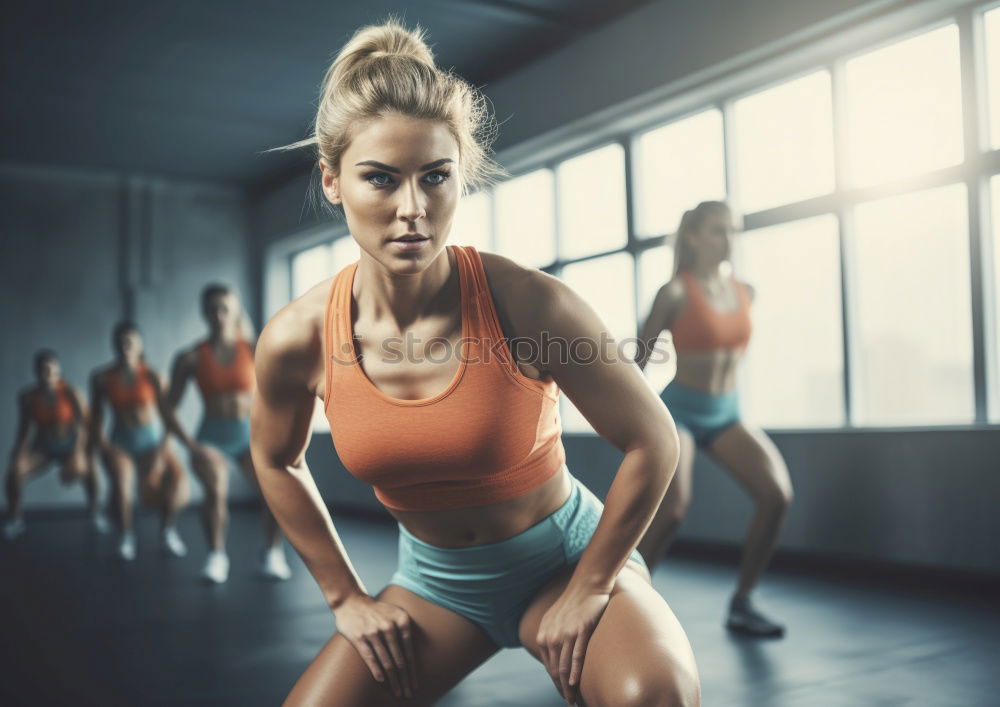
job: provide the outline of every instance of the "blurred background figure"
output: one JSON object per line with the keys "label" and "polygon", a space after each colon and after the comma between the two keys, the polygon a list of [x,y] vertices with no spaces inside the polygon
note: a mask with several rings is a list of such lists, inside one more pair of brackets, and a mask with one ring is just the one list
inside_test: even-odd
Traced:
{"label": "blurred background figure", "polygon": [[[755,290],[749,284],[738,281],[732,271],[730,240],[735,229],[732,211],[724,202],[708,201],[684,213],[675,238],[675,273],[659,290],[640,334],[641,342],[653,341],[665,330],[670,330],[676,355],[676,376],[660,395],[675,420],[681,445],[678,468],[659,510],[638,548],[651,568],[666,552],[690,504],[695,448],[701,448],[713,456],[751,495],[757,507],[744,542],[738,585],[730,601],[727,629],[754,636],[775,637],[783,635],[785,627],[767,618],[751,603],[750,594],[772,555],[792,494],[790,477],[780,452],[763,431],[741,420],[736,381],[737,367],[751,336],[750,310]],[[644,369],[650,349],[636,363]]]}
{"label": "blurred background figure", "polygon": [[[172,556],[181,557],[188,551],[175,526],[176,515],[189,501],[189,481],[178,460],[170,448],[163,422],[164,382],[158,373],[146,364],[142,337],[136,325],[128,320],[115,325],[112,336],[115,360],[91,374],[91,419],[89,443],[91,454],[99,452],[111,484],[111,503],[120,535],[116,554],[123,560],[132,561],[136,554],[136,538],[134,530],[133,487],[137,482],[140,500],[145,505],[160,512],[160,537],[162,549]],[[103,427],[103,410],[106,402],[112,410],[111,437],[105,437]]]}
{"label": "blurred background figure", "polygon": [[[207,580],[216,583],[226,582],[229,572],[229,560],[225,544],[229,461],[239,467],[260,491],[250,452],[250,404],[255,385],[253,350],[254,336],[250,321],[233,289],[224,284],[209,284],[202,290],[201,313],[208,327],[207,338],[176,355],[172,370],[169,403],[171,412],[179,404],[189,381],[194,380],[201,395],[203,415],[195,438],[191,438],[175,420],[172,427],[191,453],[191,466],[204,487],[205,498],[202,508],[202,519],[210,551],[202,573]],[[262,502],[262,521],[266,544],[260,556],[259,572],[267,579],[287,580],[291,573],[284,553],[283,536],[269,508]]]}
{"label": "blurred background figure", "polygon": [[[36,383],[19,393],[17,402],[19,414],[15,442],[6,476],[8,515],[3,534],[10,540],[26,531],[22,501],[25,484],[51,464],[59,465],[61,483],[68,484],[83,482],[93,527],[101,533],[108,532],[108,523],[99,507],[99,484],[95,468],[86,452],[87,410],[80,392],[62,378],[58,357],[53,350],[44,349],[37,352],[34,358]],[[29,444],[31,432],[35,434]]]}

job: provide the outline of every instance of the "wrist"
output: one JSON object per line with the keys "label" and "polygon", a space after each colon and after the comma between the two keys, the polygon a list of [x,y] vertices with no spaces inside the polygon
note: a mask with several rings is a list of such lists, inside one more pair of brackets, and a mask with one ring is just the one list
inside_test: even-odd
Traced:
{"label": "wrist", "polygon": [[329,608],[334,613],[345,605],[353,600],[368,596],[362,589],[356,588],[345,593],[325,594],[326,601]]}

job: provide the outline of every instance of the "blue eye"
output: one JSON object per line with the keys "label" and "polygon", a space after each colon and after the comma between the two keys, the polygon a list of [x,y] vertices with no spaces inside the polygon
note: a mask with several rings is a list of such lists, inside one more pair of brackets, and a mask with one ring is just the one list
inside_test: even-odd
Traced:
{"label": "blue eye", "polygon": [[[379,187],[387,186],[393,182],[387,173],[381,172],[371,174],[366,177],[366,180],[374,186]],[[386,178],[383,180],[379,179],[381,178]]]}
{"label": "blue eye", "polygon": [[436,186],[445,183],[450,177],[450,173],[442,170],[439,170],[430,172],[425,176],[425,180],[428,180],[428,183]]}

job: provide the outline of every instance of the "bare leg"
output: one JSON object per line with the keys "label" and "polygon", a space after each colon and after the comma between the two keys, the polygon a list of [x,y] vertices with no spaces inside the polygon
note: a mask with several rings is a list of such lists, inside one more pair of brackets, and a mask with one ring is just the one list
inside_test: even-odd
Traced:
{"label": "bare leg", "polygon": [[201,516],[207,542],[213,551],[225,551],[225,530],[228,518],[227,504],[228,482],[228,469],[223,458],[217,458],[205,460],[196,458],[192,458],[192,467],[203,486],[205,496],[201,510]]}
{"label": "bare leg", "polygon": [[132,484],[135,474],[135,466],[131,456],[119,448],[112,446],[102,454],[104,465],[111,480],[111,499],[114,512],[114,518],[120,532],[125,533],[132,531],[133,523],[133,499]]}
{"label": "bare leg", "polygon": [[47,456],[35,450],[29,449],[15,457],[6,474],[6,491],[8,507],[8,516],[11,519],[23,517],[23,489],[28,480],[44,468],[49,460]]}

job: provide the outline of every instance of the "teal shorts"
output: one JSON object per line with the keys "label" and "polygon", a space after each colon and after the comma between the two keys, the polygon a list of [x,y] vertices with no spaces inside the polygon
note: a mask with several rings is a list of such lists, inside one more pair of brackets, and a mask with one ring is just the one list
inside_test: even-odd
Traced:
{"label": "teal shorts", "polygon": [[[588,544],[603,511],[603,503],[577,479],[571,476],[573,489],[567,501],[549,516],[519,534],[499,542],[460,548],[442,548],[416,538],[400,524],[398,568],[388,582],[402,587],[433,603],[453,611],[477,624],[501,647],[512,648],[521,646],[518,631],[521,618],[540,588],[562,568],[577,562]],[[640,554],[634,549],[629,558],[648,570]]]}
{"label": "teal shorts", "polygon": [[77,429],[73,428],[67,435],[61,437],[49,435],[36,434],[31,447],[37,452],[61,462],[66,461],[74,452],[77,439]]}
{"label": "teal shorts", "polygon": [[134,426],[116,424],[111,431],[110,440],[111,444],[122,449],[134,457],[149,453],[159,446],[162,440],[162,428],[154,423]]}
{"label": "teal shorts", "polygon": [[708,446],[722,431],[740,420],[740,412],[738,395],[735,389],[723,394],[711,394],[671,381],[659,395],[678,427],[686,428],[692,435],[699,446]]}
{"label": "teal shorts", "polygon": [[212,445],[237,462],[250,451],[250,422],[249,417],[241,418],[222,418],[206,415],[202,420],[197,433],[197,442]]}

